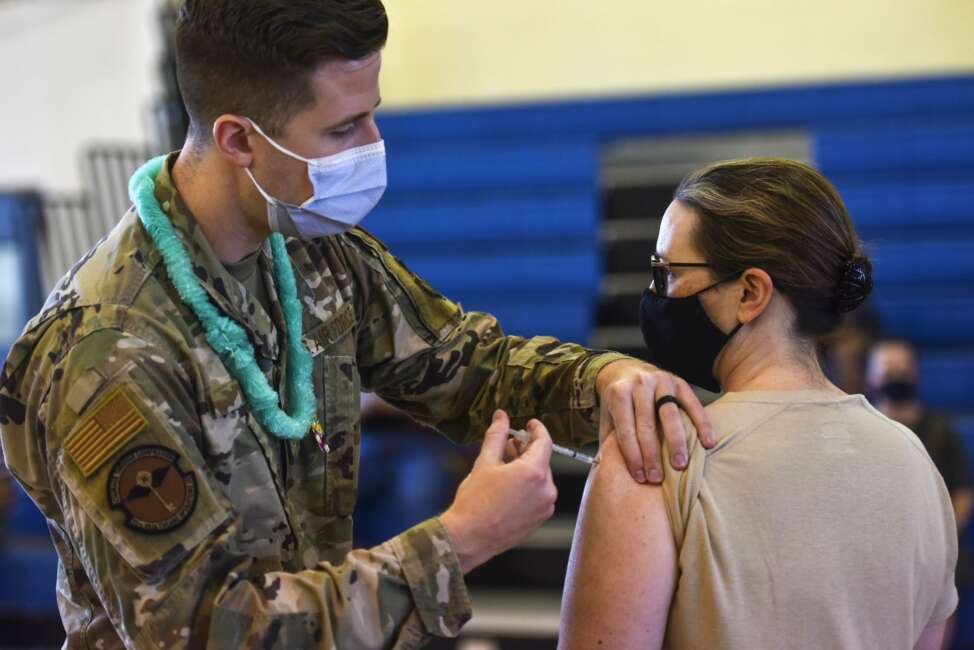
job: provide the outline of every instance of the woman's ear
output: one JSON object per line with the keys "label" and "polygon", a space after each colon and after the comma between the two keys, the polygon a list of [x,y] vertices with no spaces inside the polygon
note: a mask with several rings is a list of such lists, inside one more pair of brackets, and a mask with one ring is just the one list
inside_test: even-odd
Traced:
{"label": "woman's ear", "polygon": [[773,281],[769,274],[763,270],[756,268],[750,268],[743,273],[740,279],[744,289],[738,309],[738,321],[742,323],[750,323],[763,313],[773,297],[775,291]]}

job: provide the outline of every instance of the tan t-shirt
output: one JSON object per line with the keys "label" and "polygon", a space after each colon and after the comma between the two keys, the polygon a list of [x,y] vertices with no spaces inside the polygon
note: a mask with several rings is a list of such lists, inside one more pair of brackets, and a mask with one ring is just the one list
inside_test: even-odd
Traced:
{"label": "tan t-shirt", "polygon": [[727,394],[706,409],[720,439],[715,449],[703,449],[692,432],[688,437],[691,458],[686,472],[668,471],[663,490],[678,550],[679,579],[669,618],[665,647],[703,649],[728,648],[911,649],[926,626],[946,620],[957,604],[954,573],[958,542],[950,499],[943,481],[913,432],[880,414],[861,396],[841,396],[823,391],[752,391]]}

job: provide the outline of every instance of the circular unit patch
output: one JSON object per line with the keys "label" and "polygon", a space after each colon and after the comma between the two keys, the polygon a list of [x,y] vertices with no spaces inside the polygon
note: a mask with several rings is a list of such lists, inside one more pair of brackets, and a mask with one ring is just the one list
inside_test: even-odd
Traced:
{"label": "circular unit patch", "polygon": [[162,534],[173,530],[183,524],[191,515],[196,505],[198,495],[197,480],[193,472],[182,472],[178,465],[179,455],[172,450],[159,446],[141,446],[126,453],[113,465],[108,482],[108,497],[111,508],[124,510],[126,516],[126,525],[136,531],[148,534]]}

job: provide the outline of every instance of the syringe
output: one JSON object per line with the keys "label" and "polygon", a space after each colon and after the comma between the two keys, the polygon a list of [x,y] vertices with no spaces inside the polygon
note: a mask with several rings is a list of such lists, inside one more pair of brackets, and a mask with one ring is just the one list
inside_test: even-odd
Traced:
{"label": "syringe", "polygon": [[[560,446],[553,443],[553,452],[562,455],[572,458],[591,465],[597,465],[599,461],[597,459],[573,449]],[[509,434],[520,442],[527,443],[531,442],[532,438],[528,432],[522,430],[510,429]]]}

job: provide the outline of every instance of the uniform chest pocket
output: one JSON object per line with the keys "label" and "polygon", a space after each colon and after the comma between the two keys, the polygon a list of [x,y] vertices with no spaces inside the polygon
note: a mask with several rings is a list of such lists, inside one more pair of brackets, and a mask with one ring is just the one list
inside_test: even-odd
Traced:
{"label": "uniform chest pocket", "polygon": [[359,460],[361,428],[360,423],[360,401],[361,383],[355,358],[351,356],[322,353],[314,360],[318,387],[320,420],[325,430],[325,439],[328,446],[326,457],[326,510],[330,515],[350,516],[355,508]]}

